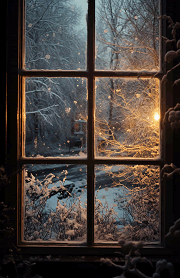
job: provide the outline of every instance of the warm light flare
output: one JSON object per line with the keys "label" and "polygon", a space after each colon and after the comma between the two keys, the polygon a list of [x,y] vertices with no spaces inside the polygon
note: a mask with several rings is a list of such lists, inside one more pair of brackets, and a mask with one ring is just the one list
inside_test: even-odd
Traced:
{"label": "warm light flare", "polygon": [[154,120],[158,121],[160,118],[159,114],[156,112],[154,115]]}

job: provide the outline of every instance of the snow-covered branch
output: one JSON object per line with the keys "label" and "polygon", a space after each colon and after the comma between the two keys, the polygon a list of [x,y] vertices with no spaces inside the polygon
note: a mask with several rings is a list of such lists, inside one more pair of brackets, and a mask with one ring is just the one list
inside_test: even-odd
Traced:
{"label": "snow-covered branch", "polygon": [[39,113],[42,111],[46,111],[53,108],[54,107],[60,106],[58,105],[51,105],[51,106],[39,109],[35,111],[30,111],[28,112],[27,110],[26,114],[30,114]]}

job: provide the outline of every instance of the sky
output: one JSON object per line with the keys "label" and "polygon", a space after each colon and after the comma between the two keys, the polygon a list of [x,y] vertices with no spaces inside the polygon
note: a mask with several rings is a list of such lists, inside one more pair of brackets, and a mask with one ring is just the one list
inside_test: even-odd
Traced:
{"label": "sky", "polygon": [[80,8],[84,9],[82,10],[86,12],[87,6],[88,6],[87,1],[88,0],[74,0],[74,2],[75,2],[80,6],[82,7]]}
{"label": "sky", "polygon": [[81,23],[81,28],[83,25],[86,26],[86,17],[88,6],[87,0],[74,0],[74,3],[81,7],[83,13]]}

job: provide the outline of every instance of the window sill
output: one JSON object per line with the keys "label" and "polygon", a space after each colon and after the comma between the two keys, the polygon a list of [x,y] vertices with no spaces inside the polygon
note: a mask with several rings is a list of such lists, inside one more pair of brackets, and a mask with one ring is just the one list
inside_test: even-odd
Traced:
{"label": "window sill", "polygon": [[[47,246],[43,245],[35,246],[20,246],[21,252],[23,258],[31,258],[36,261],[52,261],[57,262],[55,261],[70,262],[100,262],[101,258],[107,258],[111,259],[115,262],[124,262],[124,256],[117,253],[120,252],[125,255],[129,252],[121,250],[119,246],[95,246],[91,247],[83,246],[69,246],[65,245],[60,247],[54,244],[55,245]],[[152,261],[156,261],[160,259],[166,259],[172,262],[180,261],[180,254],[177,249],[173,248],[164,248],[163,246],[152,244],[140,249],[140,253],[142,257],[146,257]]]}

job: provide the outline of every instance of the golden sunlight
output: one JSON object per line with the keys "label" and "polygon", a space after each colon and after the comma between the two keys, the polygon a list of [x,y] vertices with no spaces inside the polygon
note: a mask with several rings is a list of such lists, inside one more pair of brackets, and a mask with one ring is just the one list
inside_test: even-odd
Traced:
{"label": "golden sunlight", "polygon": [[160,118],[159,114],[156,112],[154,115],[154,120],[158,121]]}

